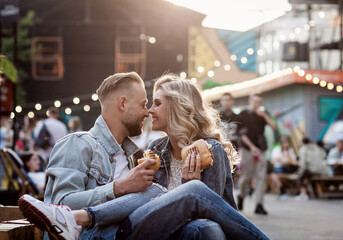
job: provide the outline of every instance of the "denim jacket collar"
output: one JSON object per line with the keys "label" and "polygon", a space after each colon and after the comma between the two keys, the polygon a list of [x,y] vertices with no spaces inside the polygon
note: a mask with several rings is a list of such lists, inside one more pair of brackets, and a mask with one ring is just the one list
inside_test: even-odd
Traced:
{"label": "denim jacket collar", "polygon": [[124,150],[127,157],[132,155],[138,151],[140,150],[132,141],[129,137],[125,137],[121,147],[113,136],[108,127],[105,121],[102,116],[99,116],[96,121],[94,126],[90,131],[99,141],[106,151],[110,156],[114,156],[120,152],[120,151]]}
{"label": "denim jacket collar", "polygon": [[157,153],[159,154],[163,161],[163,163],[165,163],[169,164],[171,158],[170,145],[170,140],[168,136],[162,138],[160,142],[156,145],[154,146],[152,150]]}

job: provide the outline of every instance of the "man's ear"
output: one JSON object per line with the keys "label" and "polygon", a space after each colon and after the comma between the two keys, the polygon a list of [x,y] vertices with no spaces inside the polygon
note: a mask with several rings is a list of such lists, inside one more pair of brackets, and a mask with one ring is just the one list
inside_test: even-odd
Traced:
{"label": "man's ear", "polygon": [[127,106],[127,98],[125,96],[121,96],[118,100],[117,103],[118,109],[122,110],[120,111],[125,111],[125,107]]}

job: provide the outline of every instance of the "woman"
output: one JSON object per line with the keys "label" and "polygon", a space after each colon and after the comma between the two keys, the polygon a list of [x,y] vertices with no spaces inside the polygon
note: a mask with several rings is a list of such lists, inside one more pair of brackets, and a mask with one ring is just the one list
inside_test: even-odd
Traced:
{"label": "woman", "polygon": [[284,136],[280,138],[280,144],[282,145],[275,147],[272,151],[271,156],[271,160],[273,164],[273,170],[274,170],[270,175],[272,180],[279,189],[279,200],[284,200],[287,196],[286,191],[278,175],[276,174],[280,174],[284,173],[287,174],[291,174],[296,172],[298,168],[298,163],[296,159],[296,156],[292,148],[291,149],[289,138],[285,136]]}
{"label": "woman", "polygon": [[[237,208],[232,193],[233,186],[230,165],[238,163],[238,155],[231,143],[223,138],[223,132],[219,129],[220,118],[218,112],[204,102],[200,93],[195,84],[188,80],[180,78],[174,75],[168,74],[158,79],[155,84],[154,89],[153,104],[149,111],[153,119],[152,129],[165,132],[168,136],[156,140],[150,144],[148,148],[154,151],[161,158],[161,168],[156,172],[155,177],[159,184],[171,190],[185,182],[196,179],[202,181],[210,188],[225,199],[232,207]],[[195,166],[191,161],[189,166],[182,164],[181,155],[181,149],[191,144],[198,139],[205,139],[208,143],[212,145],[212,150],[214,157],[214,163],[212,167],[208,168],[201,172],[195,170]]]}
{"label": "woman", "polygon": [[26,171],[28,175],[40,191],[43,191],[45,186],[46,176],[45,172],[41,171],[41,162],[37,153],[26,153],[28,154],[23,154],[21,157],[24,163],[24,168]]}
{"label": "woman", "polygon": [[[166,239],[171,237],[184,238],[189,235],[181,231],[183,227],[193,220],[202,218],[213,220],[207,222],[217,224],[222,234],[220,238],[224,238],[230,232],[230,239],[243,237],[266,239],[267,237],[235,210],[236,206],[232,194],[232,181],[230,164],[237,159],[237,155],[231,144],[222,139],[222,134],[217,125],[219,118],[215,110],[204,103],[196,86],[188,80],[181,79],[173,75],[165,75],[156,81],[154,92],[154,100],[153,105],[149,111],[153,118],[153,130],[158,130],[166,132],[168,136],[154,141],[149,147],[161,157],[161,168],[155,173],[155,181],[172,191],[161,190],[156,184],[149,187],[142,193],[129,194],[100,205],[82,210],[73,211],[70,213],[62,208],[58,210],[63,212],[70,223],[70,229],[77,228],[77,225],[90,228],[94,226],[104,226],[121,222],[126,217],[132,213],[141,226],[146,224],[147,219],[141,218],[146,212],[154,211],[150,214],[158,214],[154,221],[170,221],[164,214],[161,204],[167,204],[170,212],[179,212],[174,219],[176,223],[164,225],[170,228],[165,231],[156,230],[155,239]],[[200,172],[200,155],[189,154],[184,165],[181,159],[181,149],[199,139],[204,139],[211,144],[214,157],[214,165]],[[123,226],[117,238],[130,237],[136,239],[145,237],[133,236],[134,232],[130,229],[125,228],[127,221],[133,221],[128,217]],[[33,207],[41,209],[48,208],[44,203],[36,203],[27,196],[21,201],[32,202]],[[211,205],[223,210],[226,214],[222,215],[220,211],[208,211],[207,203],[211,203]],[[196,206],[203,205],[207,207],[187,210],[189,205]],[[178,199],[184,199],[181,203],[173,202]],[[136,226],[139,230],[138,224],[131,224]],[[194,181],[189,180],[200,180],[204,182]],[[231,163],[227,157],[231,157]],[[188,182],[180,186],[183,182]]]}

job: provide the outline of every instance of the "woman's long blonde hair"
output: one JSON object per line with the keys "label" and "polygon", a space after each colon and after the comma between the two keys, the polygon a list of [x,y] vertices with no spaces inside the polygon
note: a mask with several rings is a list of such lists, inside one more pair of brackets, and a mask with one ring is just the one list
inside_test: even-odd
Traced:
{"label": "woman's long blonde hair", "polygon": [[166,74],[156,80],[154,87],[154,93],[159,90],[162,90],[168,101],[167,108],[167,112],[168,132],[174,136],[178,141],[178,146],[182,148],[191,144],[198,139],[206,139],[210,138],[219,141],[224,147],[230,160],[231,167],[239,162],[239,158],[237,153],[230,141],[225,139],[223,131],[219,127],[220,120],[219,113],[208,103],[203,100],[199,90],[195,84],[190,80],[181,78],[173,74]]}

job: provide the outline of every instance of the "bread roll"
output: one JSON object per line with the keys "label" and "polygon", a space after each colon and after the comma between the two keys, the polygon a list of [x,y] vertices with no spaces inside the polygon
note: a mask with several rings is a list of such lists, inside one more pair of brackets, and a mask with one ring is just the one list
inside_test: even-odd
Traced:
{"label": "bread roll", "polygon": [[157,171],[160,167],[161,163],[160,159],[158,155],[154,154],[154,152],[149,149],[147,149],[144,153],[142,158],[137,160],[138,165],[142,163],[146,160],[148,159],[152,159],[156,160],[157,163],[156,164],[149,167],[147,168],[152,169],[155,171]]}
{"label": "bread roll", "polygon": [[201,169],[205,169],[213,165],[213,161],[214,161],[212,152],[211,150],[212,146],[202,139],[199,139],[192,144],[188,146],[183,148],[181,152],[183,162],[185,162],[187,158],[188,154],[190,154],[193,152],[199,153],[200,154],[201,164]]}

